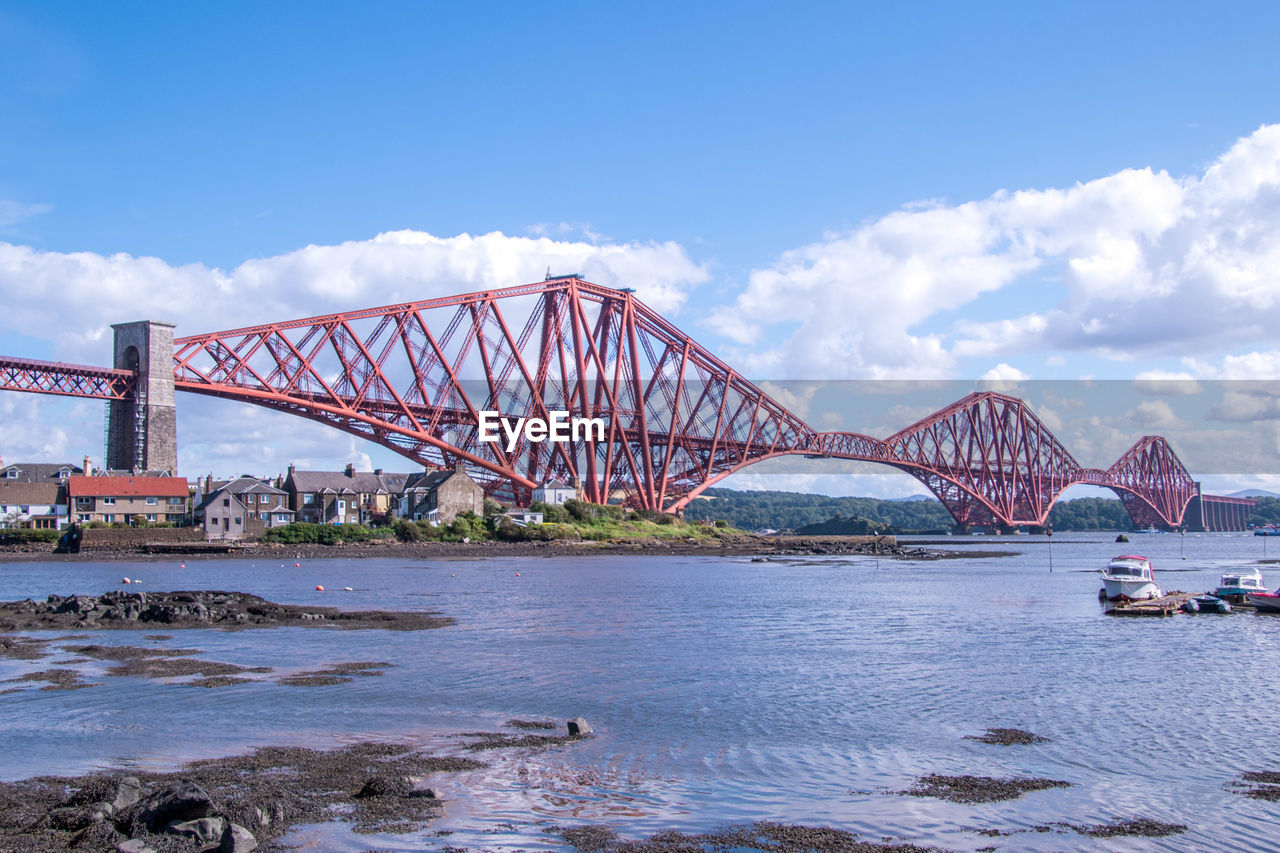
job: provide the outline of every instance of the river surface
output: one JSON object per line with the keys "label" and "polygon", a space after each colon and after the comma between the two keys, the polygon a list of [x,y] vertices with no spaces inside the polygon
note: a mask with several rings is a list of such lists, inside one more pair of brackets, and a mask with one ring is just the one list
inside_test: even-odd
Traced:
{"label": "river surface", "polygon": [[[0,779],[123,768],[172,769],[187,759],[235,754],[267,743],[330,747],[370,738],[403,740],[456,751],[458,731],[499,728],[510,718],[587,719],[597,732],[589,741],[536,753],[483,753],[491,768],[441,781],[447,815],[424,831],[400,836],[357,836],[335,825],[299,828],[288,840],[308,850],[559,850],[545,826],[607,823],[629,838],[669,829],[697,832],[760,819],[839,826],[876,840],[886,836],[960,850],[1280,850],[1280,806],[1233,793],[1227,785],[1243,771],[1280,769],[1280,618],[1250,612],[1155,619],[1105,618],[1097,600],[1099,566],[1119,552],[1150,555],[1164,589],[1211,589],[1225,567],[1253,564],[1263,556],[1263,538],[1241,534],[1131,535],[1132,545],[1116,545],[1107,534],[1057,534],[1050,547],[1042,536],[956,537],[957,550],[999,547],[1015,555],[918,562],[861,557],[741,558],[646,556],[454,559],[326,559],[278,562],[223,560],[79,563],[0,563],[0,600],[119,589],[121,576],[141,577],[144,589],[238,589],[281,602],[363,609],[430,609],[458,619],[457,625],[432,631],[183,630],[162,641],[142,639],[161,630],[94,632],[92,643],[200,649],[200,659],[275,668],[263,681],[204,690],[166,681],[102,676],[108,662],[76,664],[97,687],[48,692],[29,682],[0,697]],[[894,794],[928,773],[1048,777],[1074,783],[1002,803],[967,805]],[[1090,825],[1133,816],[1189,825],[1188,833],[1161,839],[1094,839],[1071,832],[1031,830],[1056,821]],[[290,687],[268,679],[349,660],[392,662],[384,675],[324,687]],[[994,746],[965,739],[990,727],[1026,728],[1051,740],[1030,746]],[[72,658],[62,652],[41,661],[0,660],[1,680]],[[1263,565],[1268,583],[1280,583],[1280,567]],[[980,827],[1016,832],[1008,837],[982,837]]]}

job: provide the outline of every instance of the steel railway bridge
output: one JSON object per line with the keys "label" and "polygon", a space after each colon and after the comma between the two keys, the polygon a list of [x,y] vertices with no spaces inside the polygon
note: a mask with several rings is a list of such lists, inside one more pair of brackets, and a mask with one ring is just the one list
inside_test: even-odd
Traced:
{"label": "steel railway bridge", "polygon": [[[318,421],[380,444],[426,467],[464,465],[490,492],[526,502],[533,487],[548,479],[579,480],[591,502],[619,500],[636,507],[679,512],[704,489],[753,463],[787,455],[868,461],[895,467],[916,477],[941,500],[960,526],[1044,526],[1054,502],[1071,485],[1086,484],[1114,489],[1138,527],[1242,527],[1250,501],[1204,495],[1164,437],[1144,436],[1106,470],[1082,467],[1021,399],[989,391],[967,396],[884,439],[850,432],[818,432],[624,289],[604,287],[572,274],[526,285],[173,339],[169,324],[145,322],[117,324],[113,369],[0,357],[0,389],[109,400],[108,468],[175,469],[174,390],[247,402]],[[550,411],[603,420],[606,434],[566,441],[481,442],[477,423],[483,410],[510,418],[548,418]]]}

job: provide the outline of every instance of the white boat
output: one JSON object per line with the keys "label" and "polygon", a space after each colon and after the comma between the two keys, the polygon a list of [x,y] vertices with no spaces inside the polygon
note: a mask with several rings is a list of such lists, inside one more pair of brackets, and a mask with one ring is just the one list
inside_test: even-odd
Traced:
{"label": "white boat", "polygon": [[1254,593],[1264,593],[1268,591],[1264,584],[1260,571],[1256,568],[1248,568],[1225,573],[1221,577],[1219,587],[1214,591],[1214,595],[1227,598],[1235,603],[1242,603],[1245,596]]}
{"label": "white boat", "polygon": [[1148,558],[1138,555],[1124,555],[1112,559],[1102,573],[1105,597],[1110,601],[1143,600],[1162,597],[1163,593],[1154,581],[1151,563]]}

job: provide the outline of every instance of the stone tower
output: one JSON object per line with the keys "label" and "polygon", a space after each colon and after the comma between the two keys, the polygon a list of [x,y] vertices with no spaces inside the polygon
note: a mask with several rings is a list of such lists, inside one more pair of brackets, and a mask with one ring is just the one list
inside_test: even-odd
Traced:
{"label": "stone tower", "polygon": [[114,368],[136,371],[137,379],[134,400],[111,401],[110,405],[107,444],[107,468],[112,469],[176,473],[177,463],[176,421],[173,364],[173,324],[151,321],[114,324]]}

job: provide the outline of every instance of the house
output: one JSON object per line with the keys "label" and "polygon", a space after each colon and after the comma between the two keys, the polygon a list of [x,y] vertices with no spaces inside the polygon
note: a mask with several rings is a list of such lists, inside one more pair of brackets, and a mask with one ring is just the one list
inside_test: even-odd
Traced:
{"label": "house", "polygon": [[60,529],[68,524],[68,504],[65,487],[56,482],[28,482],[0,477],[0,529],[24,528],[45,529]]}
{"label": "house", "polygon": [[348,464],[343,472],[297,471],[291,464],[281,489],[289,494],[289,506],[295,512],[297,521],[326,524],[371,523],[386,524],[390,519],[393,495],[387,482],[404,483],[409,475],[385,475],[381,468],[371,472],[356,472],[353,465]]}
{"label": "house", "polygon": [[400,495],[398,514],[403,518],[415,521],[427,521],[437,525],[451,523],[461,513],[470,511],[478,515],[483,513],[483,488],[468,475],[463,465],[459,463],[455,468],[427,471],[409,476]]}
{"label": "house", "polygon": [[294,520],[295,514],[289,503],[289,494],[284,490],[253,477],[241,477],[230,481],[216,482],[207,477],[202,485],[202,497],[194,513],[196,524],[203,527],[206,539],[228,539],[255,538],[267,529],[286,525]]}
{"label": "house", "polygon": [[92,476],[72,475],[67,478],[67,494],[74,520],[81,522],[129,523],[137,515],[149,522],[165,522],[180,524],[185,520],[189,490],[187,480],[179,477],[118,474]]}
{"label": "house", "polygon": [[520,527],[524,527],[531,524],[542,524],[544,520],[544,513],[526,508],[513,507],[502,515],[510,518]]}
{"label": "house", "polygon": [[[65,484],[70,476],[84,473],[84,470],[69,463],[15,463],[0,467],[0,483],[51,483],[56,485]],[[90,464],[87,456],[84,464]]]}
{"label": "house", "polygon": [[539,501],[551,505],[562,505],[569,500],[579,499],[578,490],[575,486],[567,485],[561,481],[552,479],[543,483],[532,491],[532,501]]}

